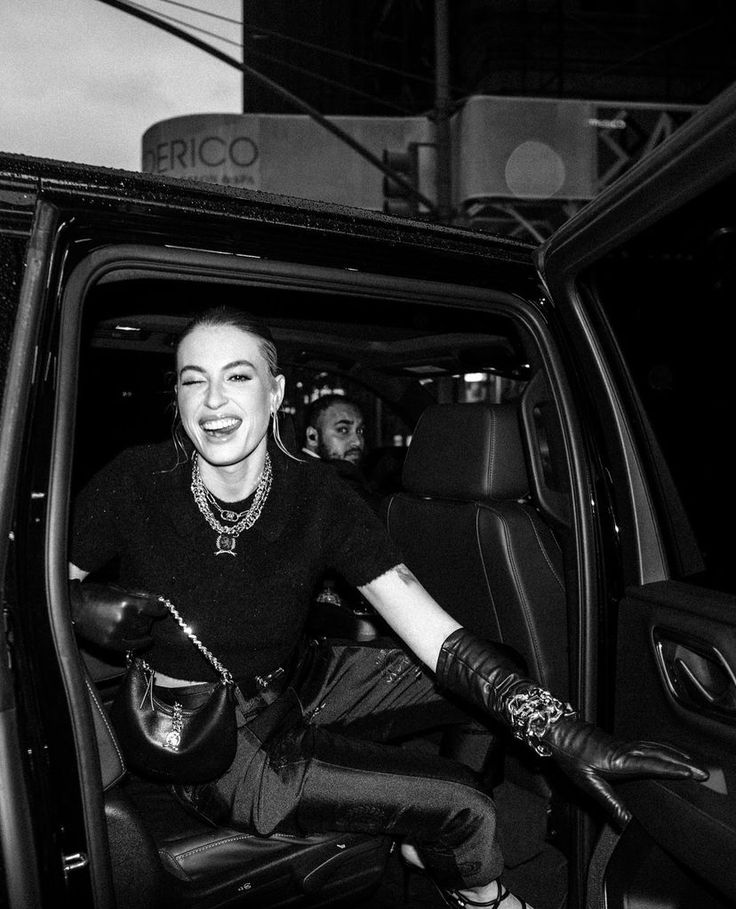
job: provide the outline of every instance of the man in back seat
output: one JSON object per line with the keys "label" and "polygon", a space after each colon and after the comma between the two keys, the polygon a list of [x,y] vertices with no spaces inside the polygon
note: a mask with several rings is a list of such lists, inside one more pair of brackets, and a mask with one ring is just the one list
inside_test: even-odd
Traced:
{"label": "man in back seat", "polygon": [[304,441],[302,452],[309,457],[322,459],[334,467],[340,477],[346,482],[376,511],[379,504],[361,468],[365,453],[365,420],[359,405],[349,397],[337,394],[328,394],[315,399],[306,411],[304,422]]}

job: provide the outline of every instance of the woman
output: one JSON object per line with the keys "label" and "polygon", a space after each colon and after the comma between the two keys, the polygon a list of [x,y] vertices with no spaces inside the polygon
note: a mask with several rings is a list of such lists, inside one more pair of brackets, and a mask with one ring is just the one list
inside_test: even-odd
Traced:
{"label": "woman", "polygon": [[[146,654],[159,696],[192,706],[217,676],[173,620],[153,622],[166,612],[154,596],[130,591],[155,591],[171,600],[201,640],[235,677],[242,692],[238,753],[230,769],[214,783],[179,788],[178,795],[212,820],[247,825],[264,834],[290,826],[304,833],[344,830],[386,833],[403,838],[402,853],[409,864],[425,866],[450,906],[525,906],[498,883],[503,864],[496,840],[494,805],[462,765],[382,744],[419,717],[444,708],[437,686],[460,696],[509,726],[540,753],[551,754],[568,774],[604,805],[620,823],[628,816],[604,779],[632,775],[705,778],[682,754],[661,746],[618,743],[594,727],[576,720],[570,709],[518,673],[516,663],[502,646],[474,638],[436,603],[406,567],[375,515],[323,465],[297,461],[280,446],[277,415],[284,393],[284,378],[278,371],[275,348],[267,328],[239,312],[218,308],[201,314],[185,329],[178,343],[176,393],[186,458],[168,443],[124,451],[83,490],[75,507],[70,576],[77,582],[117,557],[121,589],[73,583],[73,614],[79,633],[107,646],[125,649],[151,644]],[[315,660],[299,679],[298,698],[284,684],[294,666],[314,585],[326,568],[335,569],[353,583],[435,678],[397,649],[343,648],[329,664]],[[256,678],[268,680],[263,694],[254,693]]]}

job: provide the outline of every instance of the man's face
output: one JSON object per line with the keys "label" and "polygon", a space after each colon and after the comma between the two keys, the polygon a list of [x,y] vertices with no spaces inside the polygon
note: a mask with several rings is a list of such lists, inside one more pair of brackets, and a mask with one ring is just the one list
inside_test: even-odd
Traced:
{"label": "man's face", "polygon": [[308,432],[308,440],[311,448],[324,460],[345,459],[357,465],[362,458],[365,449],[364,430],[364,420],[358,408],[348,403],[334,403],[318,419],[318,426],[312,428],[314,432]]}

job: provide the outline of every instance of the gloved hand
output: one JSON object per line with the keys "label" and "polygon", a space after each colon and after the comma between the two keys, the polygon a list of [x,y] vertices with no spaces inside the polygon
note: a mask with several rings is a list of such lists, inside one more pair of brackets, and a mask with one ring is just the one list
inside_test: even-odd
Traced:
{"label": "gloved hand", "polygon": [[157,596],[143,592],[128,591],[117,586],[71,580],[69,586],[72,620],[78,635],[85,641],[106,649],[118,651],[138,651],[150,647],[153,642],[151,632],[153,623],[170,612]]}
{"label": "gloved hand", "polygon": [[591,724],[576,719],[573,711],[519,672],[519,665],[510,654],[509,648],[486,641],[461,628],[451,634],[444,642],[440,652],[436,673],[439,685],[483,708],[514,731],[515,735],[543,756],[551,756],[570,779],[602,805],[616,825],[623,826],[631,816],[606,780],[648,777],[703,780],[708,779],[708,773],[690,761],[688,756],[668,746],[649,742],[621,742]]}
{"label": "gloved hand", "polygon": [[706,780],[710,774],[693,763],[685,753],[664,744],[642,741],[625,742],[618,740],[591,724],[564,716],[550,726],[540,740],[550,748],[551,756],[571,780],[599,803],[620,828],[630,820],[630,814],[607,781],[637,778],[654,778]]}

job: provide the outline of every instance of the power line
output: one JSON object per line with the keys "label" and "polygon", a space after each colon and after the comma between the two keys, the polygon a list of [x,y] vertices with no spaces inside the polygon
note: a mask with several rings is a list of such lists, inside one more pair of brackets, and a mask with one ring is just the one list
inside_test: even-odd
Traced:
{"label": "power line", "polygon": [[715,19],[709,19],[689,29],[681,31],[656,44],[648,46],[639,52],[615,63],[609,65],[592,74],[595,78],[620,68],[670,45],[681,41],[710,26],[714,23]]}
{"label": "power line", "polygon": [[106,5],[134,16],[169,33],[202,50],[230,66],[250,76],[256,81],[267,87],[280,97],[307,114],[326,130],[334,135],[409,193],[414,198],[421,202],[432,213],[436,215],[437,211],[435,203],[421,192],[401,174],[389,166],[349,134],[306,102],[276,82],[244,62],[240,62],[185,31],[140,7],[134,8],[131,3],[120,0],[98,0]]}
{"label": "power line", "polygon": [[[435,84],[434,79],[366,59],[362,57],[322,45],[310,42],[276,31],[259,27],[253,34],[262,34],[277,38],[314,50],[391,73],[431,85]],[[178,0],[158,0],[158,2],[166,3],[193,11],[201,15],[218,19],[243,28],[245,23],[239,20],[183,3]]]}
{"label": "power line", "polygon": [[[301,74],[318,81],[407,115],[413,114],[411,110],[349,85],[330,78],[263,52],[249,49],[250,54]],[[211,31],[138,3],[133,0],[128,0],[130,6],[143,11],[154,14],[163,19],[224,42],[225,43],[243,49],[242,44]]]}
{"label": "power line", "polygon": [[292,63],[288,63],[282,59],[260,51],[249,50],[249,54],[266,61],[272,62],[287,69],[301,73],[313,79],[338,88],[406,115],[412,115],[413,111],[392,102],[346,84],[322,75]]}
{"label": "power line", "polygon": [[[134,0],[127,0],[127,5],[142,11],[153,14],[161,19],[169,21],[178,25],[182,25],[198,33],[203,34],[221,41],[232,46],[242,49],[242,43],[231,39],[190,23],[184,20],[178,19],[141,4],[134,2]],[[164,2],[164,0],[159,0],[159,2]]]}

